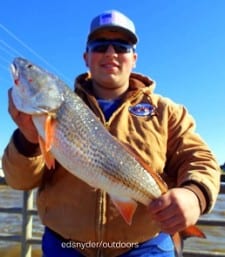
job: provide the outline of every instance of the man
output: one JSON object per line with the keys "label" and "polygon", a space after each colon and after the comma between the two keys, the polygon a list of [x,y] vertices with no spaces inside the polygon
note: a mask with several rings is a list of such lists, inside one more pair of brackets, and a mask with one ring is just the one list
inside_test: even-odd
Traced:
{"label": "man", "polygon": [[[9,111],[18,128],[14,133],[4,153],[3,160],[3,167],[8,184],[17,189],[31,189],[39,186],[37,201],[38,210],[41,220],[46,227],[42,244],[44,257],[104,256],[108,257],[121,256],[125,257],[144,256],[174,256],[174,247],[170,236],[196,223],[200,215],[209,212],[214,206],[219,189],[220,169],[215,159],[205,143],[194,130],[194,121],[183,106],[178,105],[168,99],[153,93],[154,82],[147,77],[131,72],[137,61],[136,45],[138,40],[133,22],[127,17],[121,13],[113,10],[105,12],[94,18],[91,24],[84,55],[84,60],[90,71],[77,77],[75,85],[76,92],[99,118],[109,132],[131,148],[135,152],[149,165],[164,178],[169,187],[169,191],[159,198],[151,202],[148,208],[139,204],[131,226],[127,225],[121,217],[106,194],[100,190],[95,190],[69,173],[58,163],[53,171],[47,169],[39,149],[37,133],[30,116],[20,112],[14,107],[9,90]],[[159,228],[162,232],[158,234]]]}

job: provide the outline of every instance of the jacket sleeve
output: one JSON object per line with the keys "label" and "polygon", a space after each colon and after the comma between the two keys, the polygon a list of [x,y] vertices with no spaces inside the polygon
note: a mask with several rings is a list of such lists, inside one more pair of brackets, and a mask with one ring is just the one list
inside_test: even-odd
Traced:
{"label": "jacket sleeve", "polygon": [[199,199],[202,210],[202,213],[207,213],[213,208],[217,198],[220,187],[220,177],[221,173],[219,165],[215,157],[208,146],[195,130],[195,122],[191,115],[187,111],[185,107],[172,103],[168,106],[168,141],[167,158],[166,171],[169,176],[176,176],[177,186],[182,187],[186,187],[196,193]]}
{"label": "jacket sleeve", "polygon": [[[40,184],[42,177],[45,164],[42,156],[37,145],[32,144],[33,146],[23,137],[22,137],[20,131],[16,130],[13,135],[9,143],[6,147],[2,159],[2,166],[6,181],[8,185],[15,189],[24,190],[28,190],[32,189],[36,187]],[[30,153],[30,156],[27,154]]]}

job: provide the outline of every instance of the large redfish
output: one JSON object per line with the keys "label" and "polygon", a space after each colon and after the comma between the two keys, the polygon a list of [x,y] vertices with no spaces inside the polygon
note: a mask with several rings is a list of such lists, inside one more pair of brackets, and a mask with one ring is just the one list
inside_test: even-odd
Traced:
{"label": "large redfish", "polygon": [[46,165],[50,168],[54,167],[54,158],[67,170],[91,186],[106,191],[110,196],[113,202],[127,223],[131,224],[133,215],[137,206],[137,202],[148,206],[151,200],[157,198],[167,191],[167,186],[158,174],[152,171],[148,166],[143,164],[109,133],[90,109],[64,82],[54,75],[24,59],[20,58],[16,58],[11,66],[11,69],[14,80],[14,85],[12,91],[13,102],[18,110],[31,115],[40,137],[39,138],[41,149],[46,161]]}

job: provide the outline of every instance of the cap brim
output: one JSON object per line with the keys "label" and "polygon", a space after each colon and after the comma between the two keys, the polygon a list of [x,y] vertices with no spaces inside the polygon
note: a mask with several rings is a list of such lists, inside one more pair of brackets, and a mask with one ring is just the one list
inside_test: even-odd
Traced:
{"label": "cap brim", "polygon": [[104,36],[104,31],[119,32],[124,33],[122,34],[126,35],[129,41],[130,42],[135,45],[136,43],[137,45],[138,40],[137,36],[133,33],[131,31],[127,30],[124,28],[117,26],[110,26],[106,25],[108,26],[102,26],[102,27],[95,30],[88,35],[88,42],[96,39],[100,36],[99,34],[101,33],[101,37]]}

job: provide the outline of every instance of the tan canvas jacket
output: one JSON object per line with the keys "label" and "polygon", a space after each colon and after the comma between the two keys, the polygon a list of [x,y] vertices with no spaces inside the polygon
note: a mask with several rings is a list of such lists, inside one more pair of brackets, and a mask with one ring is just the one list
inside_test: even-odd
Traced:
{"label": "tan canvas jacket", "polygon": [[[194,191],[198,197],[203,213],[209,212],[214,206],[219,189],[220,177],[220,169],[215,159],[207,145],[195,131],[195,122],[183,106],[176,104],[170,100],[153,93],[154,83],[149,78],[133,73],[130,78],[130,85],[129,90],[123,98],[123,103],[113,114],[109,120],[105,121],[104,115],[99,107],[95,98],[92,94],[91,80],[88,74],[83,74],[76,79],[76,91],[99,118],[108,130],[123,143],[127,144],[148,164],[165,179],[170,187],[180,187],[185,186]],[[113,257],[126,251],[129,244],[143,242],[155,236],[160,230],[151,219],[146,207],[139,204],[131,226],[126,224],[114,206],[106,193],[90,187],[66,171],[61,165],[57,163],[55,170],[47,170],[42,157],[39,153],[39,146],[28,143],[17,129],[5,150],[2,160],[2,165],[8,184],[14,188],[23,190],[39,187],[37,198],[38,211],[42,222],[61,236],[74,242],[92,242],[96,243],[95,247],[87,247],[80,251],[86,256],[102,256]],[[147,103],[154,107],[150,115],[139,116],[131,112],[131,108],[141,103]],[[117,247],[105,247],[109,242],[123,242],[128,244],[123,245],[118,243]],[[100,243],[105,242],[104,247]]]}

